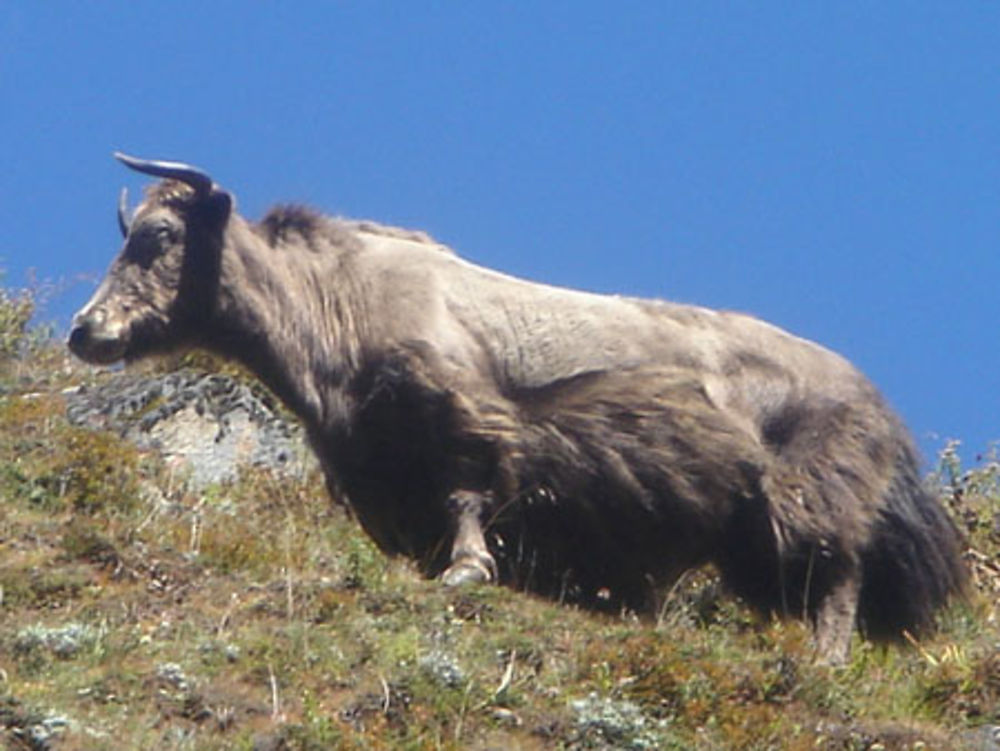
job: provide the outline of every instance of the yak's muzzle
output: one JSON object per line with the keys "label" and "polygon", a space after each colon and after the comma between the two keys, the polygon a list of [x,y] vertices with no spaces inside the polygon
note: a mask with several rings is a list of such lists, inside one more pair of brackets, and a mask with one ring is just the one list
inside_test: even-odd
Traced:
{"label": "yak's muzzle", "polygon": [[85,361],[96,364],[110,364],[123,358],[127,347],[127,341],[124,335],[124,328],[120,326],[108,326],[105,318],[97,310],[85,315],[77,315],[74,319],[67,343],[70,350],[78,357]]}

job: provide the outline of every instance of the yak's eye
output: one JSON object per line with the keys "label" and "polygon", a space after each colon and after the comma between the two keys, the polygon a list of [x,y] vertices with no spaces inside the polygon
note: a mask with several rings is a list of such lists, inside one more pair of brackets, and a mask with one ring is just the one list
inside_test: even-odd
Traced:
{"label": "yak's eye", "polygon": [[135,240],[139,241],[145,244],[150,243],[157,243],[172,242],[177,240],[179,233],[178,228],[171,223],[166,221],[159,221],[146,224],[135,229],[131,234]]}
{"label": "yak's eye", "polygon": [[180,239],[180,229],[175,223],[164,220],[147,223],[136,228],[131,232],[128,242],[128,255],[143,268],[147,268],[172,245]]}
{"label": "yak's eye", "polygon": [[161,242],[176,242],[179,236],[179,230],[173,223],[164,221],[156,223],[153,227],[153,231],[157,240]]}

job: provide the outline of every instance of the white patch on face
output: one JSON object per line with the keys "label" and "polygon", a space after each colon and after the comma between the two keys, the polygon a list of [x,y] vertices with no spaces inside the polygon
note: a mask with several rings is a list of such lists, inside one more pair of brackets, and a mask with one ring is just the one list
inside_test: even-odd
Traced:
{"label": "white patch on face", "polygon": [[94,309],[107,294],[107,290],[110,284],[109,278],[106,275],[91,298],[74,316],[74,321],[81,321],[91,317]]}

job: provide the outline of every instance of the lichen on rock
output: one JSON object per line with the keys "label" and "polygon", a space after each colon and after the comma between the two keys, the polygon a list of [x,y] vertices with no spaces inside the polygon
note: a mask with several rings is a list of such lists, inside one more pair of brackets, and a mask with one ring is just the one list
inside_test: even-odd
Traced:
{"label": "lichen on rock", "polygon": [[263,467],[285,473],[300,475],[313,467],[315,461],[306,447],[301,427],[283,415],[270,397],[227,375],[201,373],[187,369],[160,375],[120,373],[98,387],[79,387],[66,393],[68,418],[73,424],[114,431],[143,450],[156,450],[168,464],[182,471],[194,488],[235,479],[243,467]]}

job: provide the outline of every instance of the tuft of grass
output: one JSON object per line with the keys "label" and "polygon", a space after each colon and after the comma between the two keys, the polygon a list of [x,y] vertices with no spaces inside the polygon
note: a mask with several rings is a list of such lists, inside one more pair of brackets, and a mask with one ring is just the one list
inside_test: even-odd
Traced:
{"label": "tuft of grass", "polygon": [[31,338],[29,324],[35,311],[35,297],[29,290],[12,290],[0,286],[0,361],[10,362],[22,354],[25,347]]}
{"label": "tuft of grass", "polygon": [[0,479],[7,497],[46,510],[72,509],[87,514],[116,509],[125,513],[138,502],[139,455],[134,447],[111,434],[70,426],[63,418],[65,406],[59,394],[8,395],[0,398]]}

